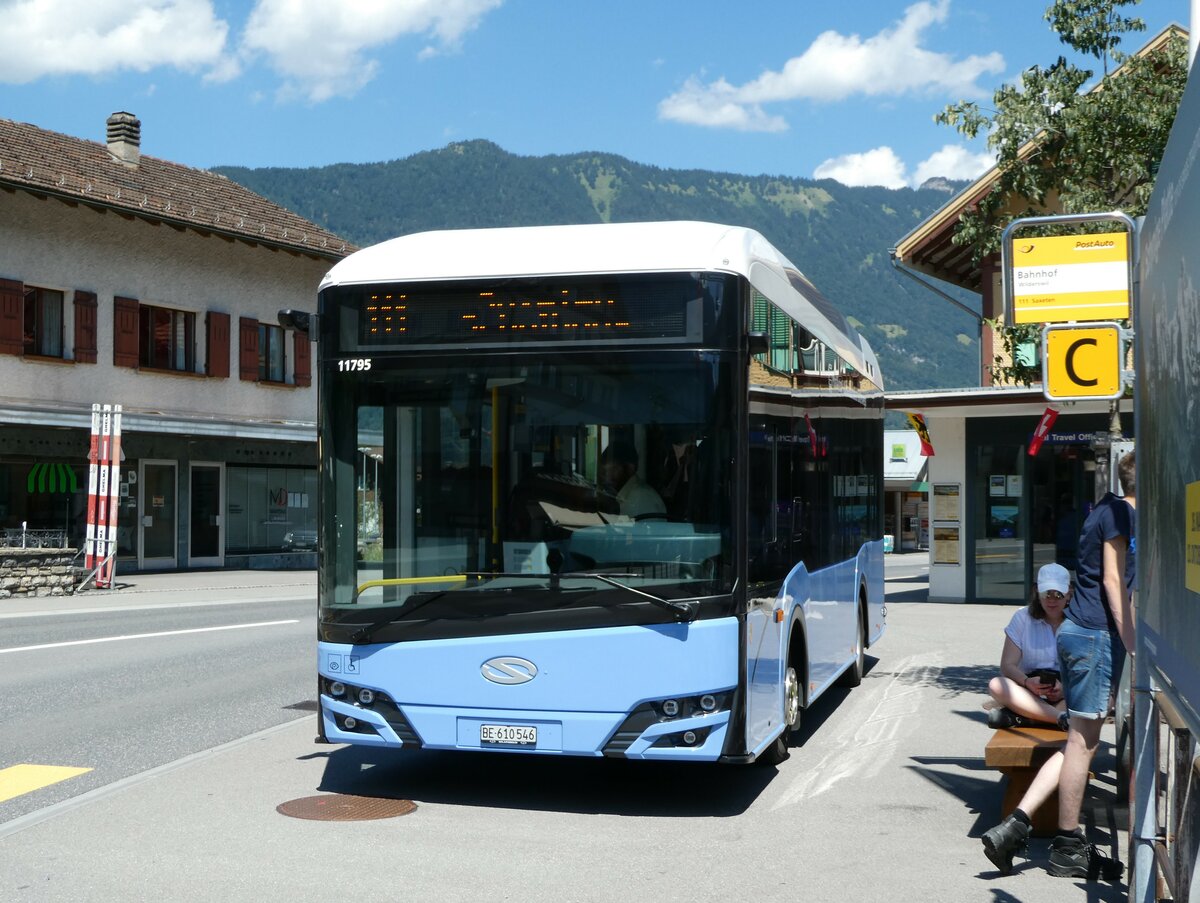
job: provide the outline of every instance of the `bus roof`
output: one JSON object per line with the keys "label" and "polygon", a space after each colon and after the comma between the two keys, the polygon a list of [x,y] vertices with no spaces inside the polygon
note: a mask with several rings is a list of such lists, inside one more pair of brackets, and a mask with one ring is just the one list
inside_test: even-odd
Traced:
{"label": "bus roof", "polygon": [[848,323],[843,315],[801,274],[798,268],[756,231],[748,228],[694,221],[592,224],[433,231],[405,235],[360,250],[338,262],[323,279],[320,288],[342,285],[616,273],[678,272],[729,272],[739,274],[877,386],[883,387],[877,359],[869,344]]}

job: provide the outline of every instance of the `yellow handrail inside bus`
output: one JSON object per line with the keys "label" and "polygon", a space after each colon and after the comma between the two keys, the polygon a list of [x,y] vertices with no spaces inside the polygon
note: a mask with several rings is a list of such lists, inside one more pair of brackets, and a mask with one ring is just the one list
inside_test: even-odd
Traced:
{"label": "yellow handrail inside bus", "polygon": [[356,588],[353,598],[357,599],[366,589],[376,587],[439,583],[455,583],[466,582],[468,575],[460,574],[453,575],[401,578],[389,578],[367,581]]}

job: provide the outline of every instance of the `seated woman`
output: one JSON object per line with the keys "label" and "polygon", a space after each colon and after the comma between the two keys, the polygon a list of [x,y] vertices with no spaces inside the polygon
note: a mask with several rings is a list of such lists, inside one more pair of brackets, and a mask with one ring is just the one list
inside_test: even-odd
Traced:
{"label": "seated woman", "polygon": [[[1001,660],[1002,675],[991,680],[989,690],[995,703],[1002,706],[989,711],[988,724],[996,728],[1016,725],[1055,724],[1065,732],[1067,717],[1060,682],[1034,672],[1043,669],[1059,671],[1055,635],[1064,618],[1064,610],[1071,593],[1069,572],[1059,564],[1047,564],[1039,570],[1036,590],[1028,606],[1016,612],[1005,630],[1006,637]],[[1053,795],[1057,788],[1064,754],[1058,750],[1045,762],[1012,813],[981,837],[985,854],[1003,875],[1010,873],[1014,854],[1025,845],[1032,829],[1030,816]]]}
{"label": "seated woman", "polygon": [[990,680],[989,691],[996,706],[988,712],[988,727],[997,728],[1041,723],[1060,726],[1064,731],[1066,717],[1061,684],[1057,678],[1059,666],[1055,635],[1064,618],[1064,610],[1072,592],[1069,572],[1059,564],[1048,564],[1039,569],[1036,588],[1028,605],[1015,613],[1005,629],[1006,636],[1001,657],[1001,675]]}

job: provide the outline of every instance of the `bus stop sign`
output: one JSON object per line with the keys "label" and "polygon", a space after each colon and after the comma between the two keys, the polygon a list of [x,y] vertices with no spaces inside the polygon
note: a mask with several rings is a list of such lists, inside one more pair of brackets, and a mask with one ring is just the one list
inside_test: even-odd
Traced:
{"label": "bus stop sign", "polygon": [[1118,399],[1124,392],[1124,345],[1121,327],[1114,322],[1092,324],[1086,327],[1058,325],[1047,326],[1043,333],[1043,384],[1045,397],[1050,400]]}

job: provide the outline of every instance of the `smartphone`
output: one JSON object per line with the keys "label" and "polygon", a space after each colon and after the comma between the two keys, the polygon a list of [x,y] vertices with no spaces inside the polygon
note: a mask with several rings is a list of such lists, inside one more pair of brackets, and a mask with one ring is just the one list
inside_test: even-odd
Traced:
{"label": "smartphone", "polygon": [[1031,670],[1028,675],[1032,677],[1036,677],[1040,682],[1046,685],[1053,685],[1060,680],[1060,674],[1058,670],[1045,668]]}

